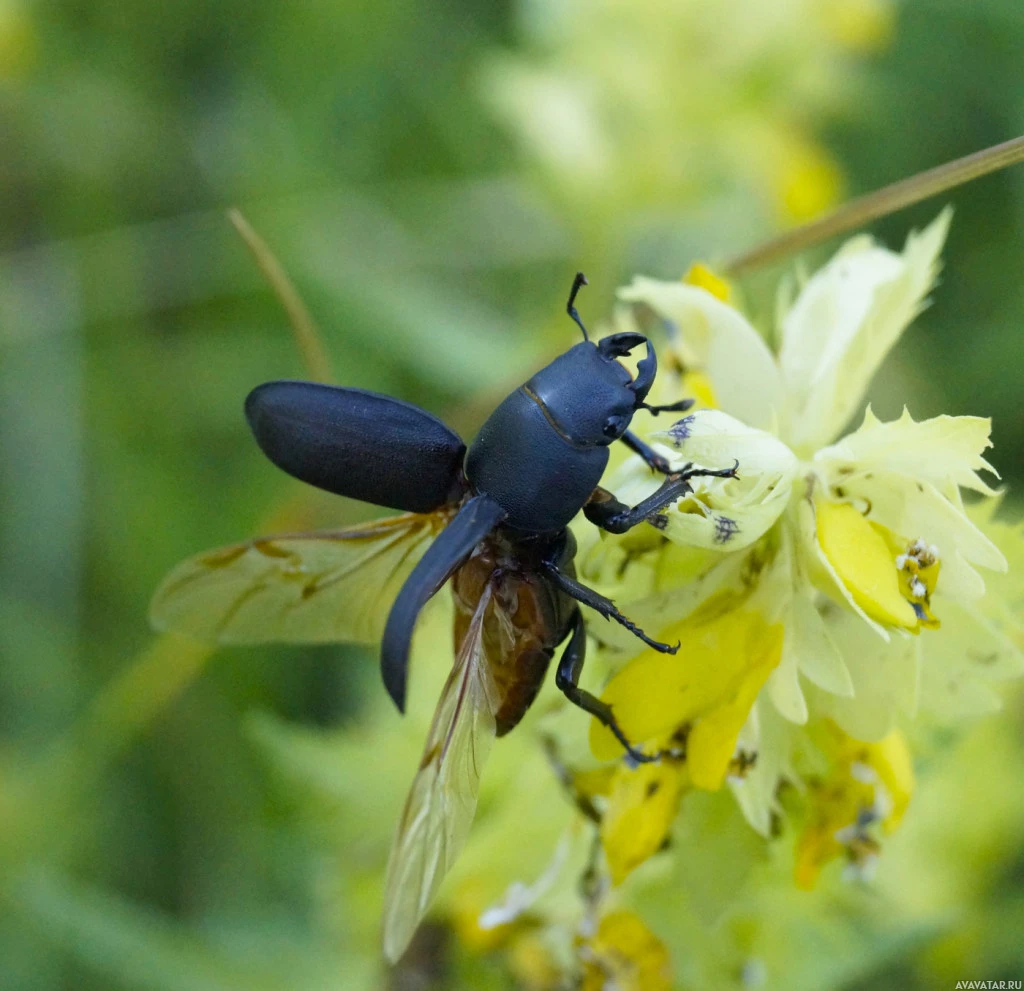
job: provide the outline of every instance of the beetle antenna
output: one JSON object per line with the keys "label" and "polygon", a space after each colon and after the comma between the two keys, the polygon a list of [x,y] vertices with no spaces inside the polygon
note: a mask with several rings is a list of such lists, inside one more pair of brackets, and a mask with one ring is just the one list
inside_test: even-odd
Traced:
{"label": "beetle antenna", "polygon": [[588,284],[588,280],[582,272],[577,272],[569,296],[566,309],[568,314],[581,330],[585,341],[590,340],[587,330],[581,319],[575,306],[576,297],[581,287]]}

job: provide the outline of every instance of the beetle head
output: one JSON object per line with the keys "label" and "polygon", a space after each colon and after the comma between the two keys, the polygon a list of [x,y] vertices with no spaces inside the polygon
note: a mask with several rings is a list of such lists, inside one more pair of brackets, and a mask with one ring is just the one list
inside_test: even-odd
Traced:
{"label": "beetle head", "polygon": [[[526,386],[527,392],[540,404],[552,425],[566,440],[578,447],[606,446],[621,438],[628,428],[636,410],[642,407],[656,375],[656,356],[650,341],[639,333],[618,333],[596,342],[586,341],[576,345],[534,376]],[[635,379],[618,360],[641,344],[646,344],[646,355],[639,363]]]}
{"label": "beetle head", "polygon": [[[548,420],[561,436],[575,446],[584,448],[606,446],[624,436],[637,409],[644,408],[656,414],[661,411],[677,411],[690,407],[692,400],[685,400],[669,406],[651,407],[645,401],[657,374],[657,361],[653,344],[643,335],[636,332],[619,332],[593,343],[575,306],[576,295],[587,281],[582,272],[577,272],[565,309],[583,333],[584,341],[572,348],[534,376],[524,387],[527,394],[540,406]],[[635,379],[618,360],[642,344],[646,346],[646,356],[639,361]]]}

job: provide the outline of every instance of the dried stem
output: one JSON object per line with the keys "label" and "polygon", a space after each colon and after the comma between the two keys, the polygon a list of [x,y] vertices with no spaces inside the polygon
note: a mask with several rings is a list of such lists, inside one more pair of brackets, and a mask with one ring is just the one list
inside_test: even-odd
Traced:
{"label": "dried stem", "polygon": [[727,273],[734,276],[765,265],[839,235],[862,227],[875,220],[988,174],[1024,161],[1024,135],[919,173],[846,203],[824,217],[787,232],[729,261],[725,267]]}
{"label": "dried stem", "polygon": [[270,283],[287,314],[300,352],[312,379],[322,382],[330,382],[334,380],[326,350],[323,345],[320,331],[283,267],[267,245],[237,209],[230,209],[228,213],[228,218],[246,243],[262,271]]}

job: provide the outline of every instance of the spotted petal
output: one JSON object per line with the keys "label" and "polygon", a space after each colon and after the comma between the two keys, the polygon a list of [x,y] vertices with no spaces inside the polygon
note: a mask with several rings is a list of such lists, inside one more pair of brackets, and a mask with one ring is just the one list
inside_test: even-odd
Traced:
{"label": "spotted petal", "polygon": [[790,756],[794,726],[780,715],[772,705],[759,699],[753,708],[738,741],[740,747],[757,754],[757,760],[744,776],[729,778],[729,785],[739,806],[750,825],[765,837],[770,836],[773,817],[782,811],[778,798],[780,784],[784,781],[797,781],[798,777],[791,765]]}
{"label": "spotted petal", "polygon": [[735,479],[695,479],[696,498],[681,501],[667,516],[666,536],[680,544],[726,550],[736,550],[748,546],[759,538],[776,522],[788,503],[798,465],[794,455],[784,444],[767,432],[751,428],[719,410],[700,410],[680,420],[661,437],[675,447],[683,461],[715,469],[728,467],[737,460],[739,477]]}

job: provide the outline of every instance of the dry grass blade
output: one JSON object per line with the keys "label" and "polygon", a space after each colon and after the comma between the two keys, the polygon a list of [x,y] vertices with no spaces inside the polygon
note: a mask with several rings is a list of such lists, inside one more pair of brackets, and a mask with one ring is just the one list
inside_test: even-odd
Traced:
{"label": "dry grass blade", "polygon": [[230,209],[227,217],[244,240],[277,295],[289,318],[298,347],[312,379],[321,382],[333,382],[334,378],[319,329],[280,262],[238,209]]}
{"label": "dry grass blade", "polygon": [[736,275],[757,268],[803,250],[834,237],[860,228],[875,220],[988,174],[1024,161],[1024,136],[1022,136],[941,165],[867,194],[841,206],[824,217],[785,233],[729,261],[725,267],[727,274]]}

